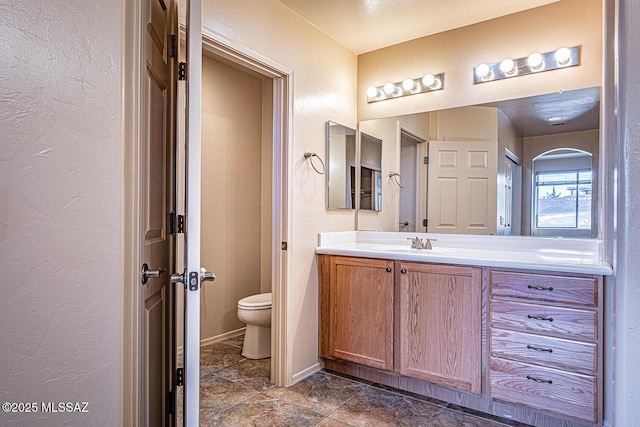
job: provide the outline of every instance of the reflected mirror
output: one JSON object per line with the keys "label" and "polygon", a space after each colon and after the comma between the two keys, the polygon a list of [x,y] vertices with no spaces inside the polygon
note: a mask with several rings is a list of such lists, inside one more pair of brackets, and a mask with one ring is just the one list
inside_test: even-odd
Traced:
{"label": "reflected mirror", "polygon": [[331,121],[326,122],[326,157],[328,160],[328,170],[326,174],[326,207],[330,209],[355,209],[355,203],[354,199],[355,191],[356,143],[356,130]]}
{"label": "reflected mirror", "polygon": [[359,210],[381,211],[382,203],[382,176],[381,172],[382,156],[382,140],[362,132],[360,132],[360,192]]}
{"label": "reflected mirror", "polygon": [[[396,166],[415,198],[386,193],[383,205],[397,207],[390,218],[381,218],[375,228],[368,216],[364,222],[366,229],[377,229],[381,231],[406,231],[415,224],[415,232],[541,236],[598,237],[598,213],[600,88],[595,87],[492,103],[371,120],[359,123],[360,129],[375,129],[386,144],[394,144],[398,149],[384,149],[385,153],[398,152],[398,158],[385,158],[385,164]],[[415,152],[416,162],[406,161],[401,136],[408,133],[424,140]]]}

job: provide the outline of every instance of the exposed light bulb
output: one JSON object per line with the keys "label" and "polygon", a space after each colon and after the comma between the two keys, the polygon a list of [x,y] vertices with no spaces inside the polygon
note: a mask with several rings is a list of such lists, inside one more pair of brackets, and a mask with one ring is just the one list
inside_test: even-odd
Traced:
{"label": "exposed light bulb", "polygon": [[532,71],[539,71],[543,69],[544,67],[544,62],[543,57],[540,53],[536,52],[530,55],[527,59],[527,63]]}
{"label": "exposed light bulb", "polygon": [[372,86],[369,86],[366,91],[366,95],[370,98],[375,98],[379,96],[380,94],[380,93],[376,87]]}
{"label": "exposed light bulb", "polygon": [[502,61],[499,66],[500,70],[506,75],[508,76],[512,76],[516,74],[517,73],[517,69],[513,60],[509,58],[507,58]]}
{"label": "exposed light bulb", "polygon": [[397,92],[398,91],[396,87],[393,83],[389,82],[390,83],[386,83],[383,88],[384,92],[388,95],[395,95]]}
{"label": "exposed light bulb", "polygon": [[493,75],[493,74],[489,65],[485,63],[479,65],[475,68],[477,76],[484,80],[492,79]]}
{"label": "exposed light bulb", "polygon": [[417,85],[413,79],[410,79],[408,78],[403,81],[402,86],[405,91],[413,91],[417,89],[418,89]]}
{"label": "exposed light bulb", "polygon": [[555,52],[554,56],[559,66],[563,66],[568,65],[571,59],[571,50],[565,47],[559,49]]}

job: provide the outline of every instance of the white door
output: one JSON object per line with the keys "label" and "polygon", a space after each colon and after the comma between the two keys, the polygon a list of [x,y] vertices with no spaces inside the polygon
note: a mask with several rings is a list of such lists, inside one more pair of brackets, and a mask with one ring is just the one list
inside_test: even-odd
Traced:
{"label": "white door", "polygon": [[200,267],[200,212],[201,190],[201,102],[202,80],[202,45],[201,0],[189,0],[187,4],[186,19],[186,36],[185,111],[186,115],[185,126],[185,205],[185,271],[174,273],[171,278],[172,282],[184,284],[184,395],[183,426],[194,427],[199,425],[199,392],[200,312],[200,289],[204,281],[213,280],[214,276]]}
{"label": "white door", "polygon": [[497,142],[483,141],[429,141],[429,165],[428,180],[429,184],[428,201],[428,233],[496,234],[497,214]]}

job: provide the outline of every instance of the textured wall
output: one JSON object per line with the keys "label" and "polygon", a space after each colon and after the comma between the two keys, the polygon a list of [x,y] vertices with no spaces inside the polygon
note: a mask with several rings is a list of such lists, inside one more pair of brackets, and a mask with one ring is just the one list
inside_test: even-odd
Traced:
{"label": "textured wall", "polygon": [[90,2],[78,0],[26,1],[20,2],[0,0],[0,124],[0,344],[0,402],[89,402],[88,413],[54,414],[16,414],[0,412],[0,425],[97,425],[117,425],[119,414],[118,400],[121,317],[121,269],[120,265],[121,211],[120,153],[121,137],[120,96],[121,2],[117,0]]}

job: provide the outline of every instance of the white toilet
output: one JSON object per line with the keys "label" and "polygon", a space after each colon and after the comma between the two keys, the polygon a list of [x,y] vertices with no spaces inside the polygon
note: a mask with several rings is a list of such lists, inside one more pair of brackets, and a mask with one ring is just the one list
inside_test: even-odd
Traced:
{"label": "white toilet", "polygon": [[238,303],[238,317],[240,321],[247,324],[245,334],[242,352],[242,356],[251,359],[259,359],[266,358],[271,356],[271,321],[272,293],[262,293],[242,298]]}

